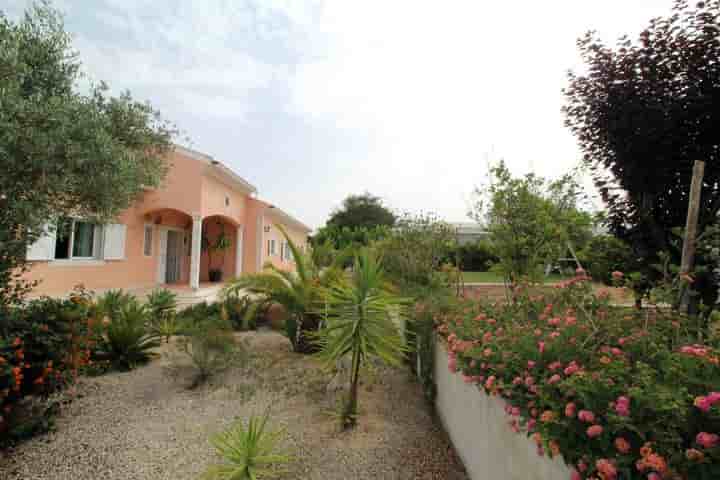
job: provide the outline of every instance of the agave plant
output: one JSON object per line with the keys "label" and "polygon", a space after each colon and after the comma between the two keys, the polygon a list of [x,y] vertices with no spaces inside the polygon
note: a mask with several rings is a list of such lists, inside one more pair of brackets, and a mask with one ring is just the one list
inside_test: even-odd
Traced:
{"label": "agave plant", "polygon": [[102,359],[108,360],[115,367],[121,369],[131,369],[149,360],[151,355],[150,350],[161,344],[156,334],[148,332],[147,327],[148,313],[146,307],[133,300],[124,305],[115,316],[111,318],[106,330],[98,356]]}
{"label": "agave plant", "polygon": [[286,322],[286,332],[296,352],[309,353],[317,351],[308,333],[317,331],[321,323],[320,307],[324,302],[324,292],[329,285],[339,280],[342,276],[341,270],[335,266],[327,267],[322,269],[315,264],[311,256],[300,251],[296,245],[281,226],[277,226],[285,238],[291,250],[296,266],[296,271],[286,271],[267,263],[265,272],[245,275],[232,281],[223,291],[223,297],[244,295],[248,293],[261,296],[265,300],[283,305],[287,311],[289,316]]}
{"label": "agave plant", "polygon": [[224,459],[222,463],[209,467],[202,479],[207,480],[257,480],[276,477],[280,473],[277,467],[290,462],[292,458],[277,452],[279,444],[285,436],[285,431],[281,429],[269,430],[268,425],[270,416],[268,409],[262,417],[252,416],[248,419],[247,428],[240,420],[228,430],[215,435],[210,440],[217,452]]}
{"label": "agave plant", "polygon": [[343,407],[341,418],[343,429],[356,425],[358,388],[361,367],[370,359],[375,358],[394,366],[401,366],[406,350],[405,343],[393,318],[399,321],[404,320],[406,301],[392,292],[392,288],[384,278],[381,262],[369,249],[363,249],[355,257],[351,281],[338,283],[331,287],[328,299],[328,316],[327,325],[316,334],[317,342],[321,349],[318,356],[328,364],[335,364],[345,357],[350,355],[351,361],[348,396]]}

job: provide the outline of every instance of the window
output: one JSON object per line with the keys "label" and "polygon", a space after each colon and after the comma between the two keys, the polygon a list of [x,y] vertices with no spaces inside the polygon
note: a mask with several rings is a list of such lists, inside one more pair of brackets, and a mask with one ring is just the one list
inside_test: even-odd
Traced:
{"label": "window", "polygon": [[69,219],[63,219],[58,226],[55,245],[55,259],[93,259],[99,257],[102,247],[102,227],[85,221]]}
{"label": "window", "polygon": [[144,255],[148,257],[152,256],[153,244],[153,225],[144,225],[144,242],[143,251]]}
{"label": "window", "polygon": [[288,242],[285,242],[284,256],[285,260],[290,261],[292,261],[292,251]]}
{"label": "window", "polygon": [[270,256],[276,255],[275,254],[275,240],[273,239],[269,240],[268,241],[268,251],[267,255]]}
{"label": "window", "polygon": [[225,205],[228,206],[230,205],[230,200],[228,196],[226,196],[225,199]]}
{"label": "window", "polygon": [[284,260],[285,258],[285,250],[286,246],[284,242],[281,242],[280,247],[280,256],[281,260]]}

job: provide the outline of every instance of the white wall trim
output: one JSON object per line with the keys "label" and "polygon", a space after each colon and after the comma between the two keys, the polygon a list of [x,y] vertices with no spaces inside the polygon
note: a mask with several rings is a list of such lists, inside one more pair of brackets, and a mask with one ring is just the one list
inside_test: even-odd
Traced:
{"label": "white wall trim", "polygon": [[85,259],[76,257],[73,259],[57,259],[47,262],[50,267],[80,267],[101,266],[113,261],[111,260]]}

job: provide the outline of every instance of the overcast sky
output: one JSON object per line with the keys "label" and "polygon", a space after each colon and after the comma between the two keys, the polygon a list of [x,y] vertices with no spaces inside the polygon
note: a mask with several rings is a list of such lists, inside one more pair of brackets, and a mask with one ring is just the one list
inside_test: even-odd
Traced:
{"label": "overcast sky", "polygon": [[[590,28],[612,41],[624,32],[636,36],[652,17],[669,13],[673,0],[434,1],[412,0],[66,0],[54,2],[65,13],[67,29],[73,34],[86,72],[94,79],[107,81],[115,93],[128,88],[136,98],[148,100],[190,137],[191,147],[216,157],[258,187],[260,195],[315,227],[322,225],[330,212],[350,193],[372,192],[396,210],[433,211],[449,221],[465,221],[471,191],[486,178],[487,158],[504,158],[516,174],[533,170],[545,176],[557,176],[577,164],[579,155],[574,139],[563,125],[561,89],[566,85],[566,70],[580,68],[575,40]],[[0,8],[14,18],[21,14],[29,0],[0,0]]]}

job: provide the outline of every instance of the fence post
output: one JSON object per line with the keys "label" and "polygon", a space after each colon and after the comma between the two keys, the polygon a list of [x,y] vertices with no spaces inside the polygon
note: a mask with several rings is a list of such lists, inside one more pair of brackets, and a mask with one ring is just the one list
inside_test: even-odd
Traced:
{"label": "fence post", "polygon": [[[693,269],[696,247],[697,227],[698,221],[703,178],[705,165],[704,161],[696,160],[694,164],[690,192],[688,210],[684,235],[680,273],[681,276],[689,273]],[[690,287],[686,286],[682,291],[680,302],[680,310],[689,313],[690,301]]]}

